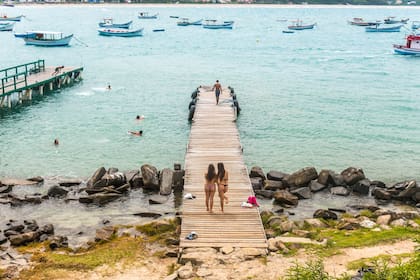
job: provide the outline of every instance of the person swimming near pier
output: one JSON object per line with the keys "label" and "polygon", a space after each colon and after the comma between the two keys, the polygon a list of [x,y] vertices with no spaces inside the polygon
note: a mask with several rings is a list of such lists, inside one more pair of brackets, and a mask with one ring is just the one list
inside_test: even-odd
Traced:
{"label": "person swimming near pier", "polygon": [[136,117],[136,121],[140,121],[144,119],[145,118],[144,115],[137,115]]}
{"label": "person swimming near pier", "polygon": [[59,141],[56,137],[56,139],[54,139],[54,145],[57,146],[59,145]]}
{"label": "person swimming near pier", "polygon": [[143,131],[141,130],[139,131],[128,131],[129,134],[136,136],[142,136],[143,135]]}
{"label": "person swimming near pier", "polygon": [[109,83],[106,88],[107,90],[111,90],[111,85]]}

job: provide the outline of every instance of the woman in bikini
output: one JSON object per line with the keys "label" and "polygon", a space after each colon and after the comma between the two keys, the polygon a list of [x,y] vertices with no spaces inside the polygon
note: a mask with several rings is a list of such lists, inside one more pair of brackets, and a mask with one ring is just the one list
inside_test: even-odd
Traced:
{"label": "woman in bikini", "polygon": [[217,177],[218,187],[218,191],[220,199],[221,211],[224,212],[224,201],[225,201],[227,205],[228,201],[228,197],[225,195],[228,190],[228,172],[225,170],[224,165],[221,161],[217,164],[218,172]]}
{"label": "woman in bikini", "polygon": [[209,164],[207,173],[205,173],[205,182],[204,187],[206,199],[206,206],[207,210],[211,213],[213,213],[213,201],[216,189],[217,177],[217,176],[214,165],[213,164]]}

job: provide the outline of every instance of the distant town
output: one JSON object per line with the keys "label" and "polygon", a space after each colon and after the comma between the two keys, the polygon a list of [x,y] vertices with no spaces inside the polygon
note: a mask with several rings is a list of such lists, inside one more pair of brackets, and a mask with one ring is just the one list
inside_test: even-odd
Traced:
{"label": "distant town", "polygon": [[9,1],[0,1],[3,6],[11,6],[28,3],[35,4],[58,4],[69,3],[73,4],[80,3],[120,3],[125,4],[134,3],[138,4],[141,3],[145,4],[150,3],[175,4],[215,4],[293,4],[312,5],[316,4],[333,5],[417,5],[416,0],[165,0],[93,0],[23,0],[13,1],[7,0]]}

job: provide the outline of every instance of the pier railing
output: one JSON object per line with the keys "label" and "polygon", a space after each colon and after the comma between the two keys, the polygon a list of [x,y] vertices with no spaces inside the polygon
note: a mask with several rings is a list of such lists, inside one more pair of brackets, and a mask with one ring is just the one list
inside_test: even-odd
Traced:
{"label": "pier railing", "polygon": [[36,61],[12,67],[7,68],[0,70],[1,84],[1,92],[0,90],[1,96],[7,92],[12,88],[15,90],[24,84],[25,88],[27,85],[27,77],[28,75],[45,71],[45,60],[38,60]]}

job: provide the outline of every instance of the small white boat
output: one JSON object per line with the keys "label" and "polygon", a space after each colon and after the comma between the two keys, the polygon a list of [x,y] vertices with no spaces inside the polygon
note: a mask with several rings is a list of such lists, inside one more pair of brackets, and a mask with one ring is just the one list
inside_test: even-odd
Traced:
{"label": "small white boat", "polygon": [[138,17],[140,19],[157,19],[158,15],[158,13],[151,15],[147,12],[139,12]]}
{"label": "small white boat", "polygon": [[123,28],[128,29],[132,23],[134,21],[130,21],[125,23],[114,23],[113,19],[111,18],[104,18],[103,21],[98,24],[100,26],[98,27],[111,28]]}
{"label": "small white boat", "polygon": [[409,18],[402,19],[400,20],[396,20],[394,16],[391,16],[384,19],[384,21],[385,24],[394,24],[401,23],[406,24],[409,20]]}
{"label": "small white boat", "polygon": [[73,34],[68,35],[64,35],[62,32],[40,31],[30,31],[35,34],[27,37],[23,37],[23,39],[27,45],[43,46],[48,47],[64,46],[68,46],[73,36]]}
{"label": "small white boat", "polygon": [[10,17],[5,14],[1,14],[3,15],[0,15],[0,21],[21,21],[21,18],[24,16],[22,15],[14,17]]}
{"label": "small white boat", "polygon": [[376,24],[378,25],[370,26],[365,27],[365,31],[368,32],[400,32],[400,30],[403,25],[403,24],[392,26],[386,25],[388,26],[381,27],[380,24]]}
{"label": "small white boat", "polygon": [[132,29],[112,28],[100,28],[99,30],[98,28],[99,35],[106,36],[126,37],[130,37],[141,36],[143,35],[143,28],[137,29]]}
{"label": "small white boat", "polygon": [[420,21],[413,21],[412,24],[411,28],[412,30],[416,30],[420,28]]}
{"label": "small white boat", "polygon": [[202,24],[203,28],[210,29],[232,29],[233,27],[234,21],[224,21],[220,22],[216,20],[205,20],[205,23]]}
{"label": "small white boat", "polygon": [[317,23],[307,24],[303,24],[303,22],[301,20],[297,20],[292,22],[294,23],[290,25],[287,27],[289,30],[302,30],[313,29],[316,24]]}
{"label": "small white boat", "polygon": [[194,21],[191,21],[187,18],[183,18],[181,19],[177,22],[178,27],[179,26],[183,26],[196,25],[202,25],[202,19]]}

